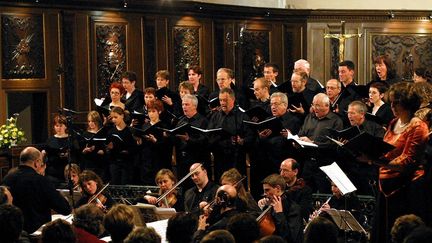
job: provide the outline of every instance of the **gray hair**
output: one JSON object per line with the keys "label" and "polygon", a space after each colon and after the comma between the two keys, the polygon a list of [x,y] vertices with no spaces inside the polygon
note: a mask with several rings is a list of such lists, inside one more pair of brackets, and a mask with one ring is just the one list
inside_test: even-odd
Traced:
{"label": "gray hair", "polygon": [[368,109],[367,108],[366,104],[361,101],[356,100],[356,101],[351,102],[349,105],[350,107],[354,107],[355,106],[358,112],[364,114],[366,113]]}
{"label": "gray hair", "polygon": [[330,100],[328,96],[326,94],[322,93],[319,93],[314,96],[313,101],[316,101],[324,103],[327,106],[331,105],[330,104]]}
{"label": "gray hair", "polygon": [[281,92],[276,92],[272,94],[270,98],[270,100],[274,98],[275,97],[280,97],[281,102],[287,106],[288,106],[288,99],[287,95]]}
{"label": "gray hair", "polygon": [[187,94],[183,96],[182,100],[183,100],[187,99],[191,101],[192,105],[196,107],[198,106],[198,100],[196,96],[195,95]]}
{"label": "gray hair", "polygon": [[298,59],[300,60],[295,61],[294,65],[294,69],[299,68],[299,66],[306,68],[309,72],[310,68],[310,64],[307,60],[303,59]]}

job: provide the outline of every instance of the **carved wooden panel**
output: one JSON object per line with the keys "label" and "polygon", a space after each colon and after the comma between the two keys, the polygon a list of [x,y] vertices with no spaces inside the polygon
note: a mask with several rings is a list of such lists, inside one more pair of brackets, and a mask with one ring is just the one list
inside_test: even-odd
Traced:
{"label": "carved wooden panel", "polygon": [[413,67],[423,67],[428,68],[432,66],[432,35],[412,34],[376,34],[371,37],[372,45],[372,57],[385,54],[389,54],[396,65],[397,70],[400,77],[405,80],[411,80],[413,75]]}
{"label": "carved wooden panel", "polygon": [[174,69],[176,73],[175,76],[175,83],[177,84],[180,82],[188,79],[187,74],[185,70],[190,66],[195,65],[200,65],[200,27],[182,27],[178,26],[173,28],[174,48]]}
{"label": "carved wooden panel", "polygon": [[242,79],[245,85],[250,85],[255,78],[263,76],[263,68],[265,63],[269,62],[270,58],[269,49],[270,35],[269,31],[253,30],[248,30],[241,32],[239,40],[241,45],[241,58],[242,64],[240,72],[242,72]]}
{"label": "carved wooden panel", "polygon": [[339,47],[340,41],[332,38],[331,40],[330,38],[330,77],[336,79],[340,78],[339,77],[338,71],[339,61]]}
{"label": "carved wooden panel", "polygon": [[40,78],[45,78],[44,38],[43,33],[43,16],[35,14],[33,15],[11,15],[5,14],[1,16],[2,28],[2,48],[2,79],[9,79]]}
{"label": "carved wooden panel", "polygon": [[156,84],[154,76],[157,70],[156,65],[156,38],[155,40],[156,35],[156,31],[155,27],[154,22],[148,21],[144,22],[146,23],[144,29],[144,51],[145,49],[144,56],[145,68],[144,72],[146,83],[145,82],[145,87],[156,87]]}
{"label": "carved wooden panel", "polygon": [[97,93],[98,97],[104,97],[108,95],[109,87],[111,83],[120,79],[122,73],[127,70],[126,55],[126,41],[127,23],[106,23],[98,22],[95,23],[96,43],[97,81]]}

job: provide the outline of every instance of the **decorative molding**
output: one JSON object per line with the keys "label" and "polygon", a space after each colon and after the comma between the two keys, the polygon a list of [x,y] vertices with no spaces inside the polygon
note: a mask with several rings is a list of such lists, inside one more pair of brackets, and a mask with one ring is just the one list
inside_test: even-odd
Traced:
{"label": "decorative molding", "polygon": [[174,60],[175,80],[175,84],[188,79],[186,71],[190,66],[196,65],[200,65],[200,27],[182,26],[173,26],[174,52]]}
{"label": "decorative molding", "polygon": [[40,79],[45,78],[45,68],[43,22],[43,15],[39,14],[11,15],[6,14],[1,15],[2,29],[2,42],[1,46],[2,50],[2,79]]}
{"label": "decorative molding", "polygon": [[104,97],[108,95],[109,87],[111,83],[120,79],[122,73],[127,70],[126,55],[126,43],[127,23],[119,23],[97,22],[95,24],[96,57],[97,73],[97,97]]}

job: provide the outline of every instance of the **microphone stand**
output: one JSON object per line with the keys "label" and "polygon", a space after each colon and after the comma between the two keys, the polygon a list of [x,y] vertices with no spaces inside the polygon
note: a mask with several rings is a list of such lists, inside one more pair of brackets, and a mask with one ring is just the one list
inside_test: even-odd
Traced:
{"label": "microphone stand", "polygon": [[[68,154],[67,152],[68,160],[68,165],[69,169],[68,174],[68,181],[67,179],[68,184],[69,196],[70,194],[72,207],[76,206],[75,205],[73,194],[74,192],[74,184],[71,178],[72,176],[72,159],[71,155],[72,149],[73,135],[71,134],[76,132],[72,129],[73,123],[73,112],[69,111],[65,113],[67,122],[68,134],[68,143],[67,148]],[[61,111],[66,111],[63,109],[61,109]]]}

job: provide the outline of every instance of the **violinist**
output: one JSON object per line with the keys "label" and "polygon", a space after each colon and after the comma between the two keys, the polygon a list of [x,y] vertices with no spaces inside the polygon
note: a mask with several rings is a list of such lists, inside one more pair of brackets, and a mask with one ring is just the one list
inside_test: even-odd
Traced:
{"label": "violinist", "polygon": [[[144,198],[145,202],[151,204],[159,206],[157,207],[170,208],[175,208],[177,212],[184,211],[184,204],[183,199],[177,189],[175,189],[171,192],[158,203],[157,202],[158,198],[150,195],[145,195]],[[162,195],[169,190],[174,188],[172,187],[177,183],[177,179],[171,170],[167,169],[160,169],[156,175],[155,180],[156,183],[160,188],[159,194]]]}
{"label": "violinist", "polygon": [[92,170],[93,171],[104,178],[104,173],[106,169],[105,160],[105,154],[103,140],[106,136],[106,129],[103,129],[102,123],[102,119],[97,111],[90,111],[87,115],[87,130],[83,132],[82,137],[87,139],[81,139],[80,144],[80,148],[81,154],[80,158],[81,166],[84,169]]}
{"label": "violinist", "polygon": [[79,166],[77,164],[73,163],[69,166],[69,164],[65,166],[64,172],[64,176],[67,184],[68,182],[69,184],[69,180],[72,182],[74,191],[76,191],[81,192],[82,190],[79,183],[79,176],[81,172],[81,170]]}
{"label": "violinist", "polygon": [[265,198],[258,201],[258,206],[263,209],[267,209],[267,207],[271,207],[268,211],[263,220],[259,222],[261,230],[267,227],[273,223],[274,227],[273,234],[279,235],[288,242],[302,242],[303,234],[302,220],[300,207],[288,197],[284,193],[286,185],[284,178],[276,173],[268,176],[262,181]]}
{"label": "violinist", "polygon": [[[94,204],[100,208],[104,211],[109,210],[115,203],[111,196],[105,192],[101,191],[104,185],[101,178],[97,174],[92,171],[88,170],[84,170],[79,176],[81,189],[83,187],[83,196],[79,200],[76,205],[76,207],[90,203]],[[99,194],[94,200],[90,200],[97,194]]]}

